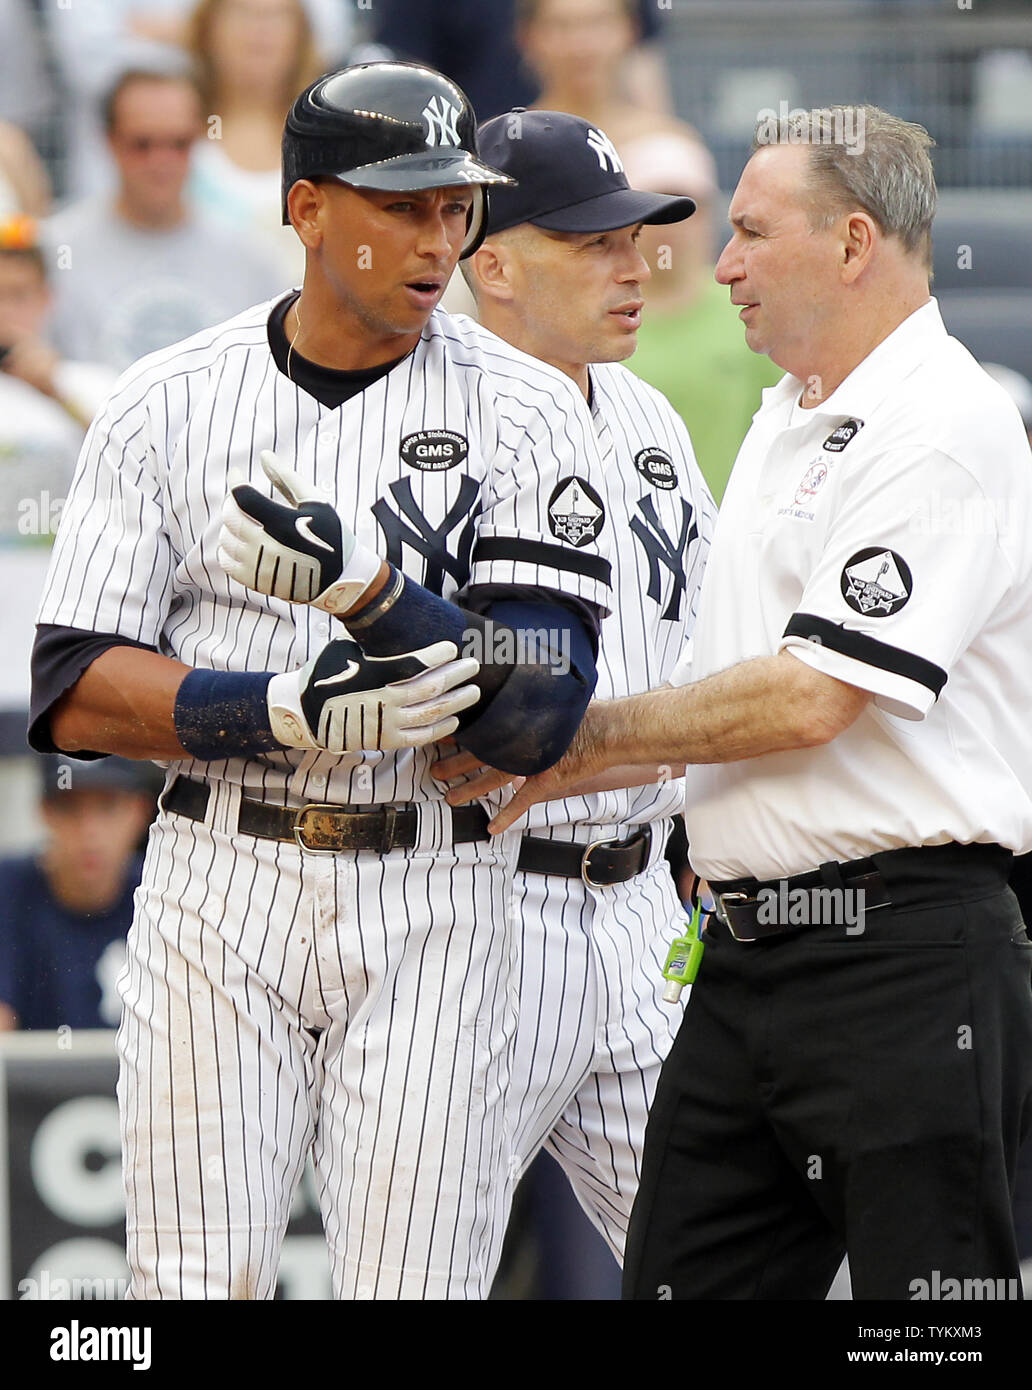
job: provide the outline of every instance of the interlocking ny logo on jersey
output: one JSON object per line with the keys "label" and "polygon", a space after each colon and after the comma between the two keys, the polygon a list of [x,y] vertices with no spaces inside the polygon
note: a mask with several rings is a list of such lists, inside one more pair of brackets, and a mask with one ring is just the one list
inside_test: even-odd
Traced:
{"label": "interlocking ny logo on jersey", "polygon": [[460,142],[456,123],[462,111],[458,105],[448,102],[441,95],[435,95],[428,102],[422,113],[427,125],[426,143],[431,146],[447,146],[458,147]]}
{"label": "interlocking ny logo on jersey", "polygon": [[[415,501],[410,480],[406,478],[390,484],[389,489],[403,515],[411,522],[411,527],[395,513],[385,499],[379,499],[371,509],[385,536],[388,561],[414,578],[418,577],[403,562],[403,549],[407,544],[425,560],[425,572],[421,581],[425,587],[438,594],[442,593],[444,572],[448,573],[461,588],[469,576],[469,559],[474,536],[474,523],[481,509],[477,504],[479,485],[467,475],[462,475],[457,498],[439,526],[433,527]],[[454,556],[447,549],[448,536],[465,520],[465,525],[458,539]]]}
{"label": "interlocking ny logo on jersey", "polygon": [[828,466],[824,461],[819,459],[808,467],[795,492],[794,499],[796,506],[805,506],[815,497],[817,493],[824,485],[829,475]]}
{"label": "interlocking ny logo on jersey", "polygon": [[688,547],[698,538],[698,528],[693,519],[693,507],[685,498],[679,498],[681,509],[681,522],[680,531],[676,542],[672,542],[657,513],[654,500],[650,495],[639,500],[637,505],[645,520],[635,516],[630,519],[630,529],[644,548],[649,563],[649,582],[647,592],[649,598],[658,603],[662,597],[662,569],[666,569],[671,579],[670,596],[661,617],[666,620],[677,621],[680,616],[681,600],[686,587],[685,563]]}
{"label": "interlocking ny logo on jersey", "polygon": [[604,171],[608,168],[614,172],[624,172],[624,166],[614,146],[608,136],[596,129],[591,129],[587,134],[587,143],[594,151],[598,157],[600,168]]}

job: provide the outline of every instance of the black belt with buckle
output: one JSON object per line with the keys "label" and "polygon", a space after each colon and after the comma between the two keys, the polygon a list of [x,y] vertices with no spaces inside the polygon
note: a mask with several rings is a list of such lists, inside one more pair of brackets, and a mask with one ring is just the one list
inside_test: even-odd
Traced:
{"label": "black belt with buckle", "polygon": [[595,841],[587,846],[526,835],[522,839],[517,865],[517,870],[581,879],[590,887],[608,886],[630,880],[647,867],[652,843],[651,826],[644,826],[622,841]]}
{"label": "black belt with buckle", "polygon": [[[827,890],[863,893],[864,912],[891,905],[892,899],[882,875],[873,860],[867,858],[847,862],[829,861],[815,870],[781,879],[763,881],[744,879],[708,883],[716,903],[716,915],[738,942],[749,942],[826,925]],[[788,906],[796,920],[783,920],[782,906]],[[799,889],[809,897],[800,899]]]}
{"label": "black belt with buckle", "polygon": [[[282,808],[241,796],[236,830],[259,838],[296,843],[309,851],[329,853],[352,850],[371,850],[386,854],[392,849],[408,849],[416,846],[419,826],[418,808],[413,804],[370,806],[313,803],[297,808]],[[161,799],[163,809],[201,822],[206,817],[211,789],[208,784],[179,775]],[[487,815],[481,806],[474,805],[451,809],[452,843],[488,840]]]}

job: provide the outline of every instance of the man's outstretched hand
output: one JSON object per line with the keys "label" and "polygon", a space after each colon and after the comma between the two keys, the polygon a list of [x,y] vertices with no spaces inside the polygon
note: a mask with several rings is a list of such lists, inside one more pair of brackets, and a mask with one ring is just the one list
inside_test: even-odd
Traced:
{"label": "man's outstretched hand", "polygon": [[446,798],[450,805],[458,806],[480,798],[511,783],[514,789],[514,797],[490,820],[489,829],[494,835],[507,830],[526,814],[534,804],[567,795],[575,785],[593,777],[604,769],[605,761],[596,747],[598,741],[593,736],[596,706],[591,705],[569,749],[558,762],[544,772],[525,778],[484,766],[473,754],[448,750],[445,756],[430,767],[432,775],[440,781],[448,781],[464,775],[470,779],[448,790]]}
{"label": "man's outstretched hand", "polygon": [[489,767],[474,754],[457,749],[453,743],[443,742],[441,746],[443,756],[430,767],[431,775],[438,781],[449,782],[461,776],[468,779],[447,791],[446,799],[450,805],[459,806],[480,798],[511,783],[518,791],[528,779]]}

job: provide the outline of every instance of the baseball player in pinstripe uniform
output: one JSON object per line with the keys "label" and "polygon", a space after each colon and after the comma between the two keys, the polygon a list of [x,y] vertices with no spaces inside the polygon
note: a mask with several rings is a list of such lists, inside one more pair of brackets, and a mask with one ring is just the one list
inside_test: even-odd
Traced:
{"label": "baseball player in pinstripe uniform", "polygon": [[[618,155],[606,135],[579,117],[548,111],[514,111],[486,123],[479,131],[482,155],[517,181],[492,193],[486,242],[464,266],[484,326],[570,375],[587,398],[606,465],[607,502],[614,535],[613,614],[603,625],[597,694],[630,695],[666,682],[689,637],[716,511],[682,421],[664,397],[618,363],[633,353],[642,307],[640,285],[651,273],[635,243],[642,224],[678,221],[695,211],[692,201],[630,190]],[[568,798],[534,806],[522,840],[514,895],[522,927],[516,1073],[512,1090],[517,1150],[524,1166],[543,1145],[563,1168],[584,1208],[620,1260],[637,1183],[646,1117],[660,1069],[680,1023],[681,1009],[662,1001],[662,972],[668,943],[683,929],[684,915],[663,853],[674,814],[683,806],[684,784],[668,773],[660,783]],[[466,752],[436,769],[444,776],[472,770],[477,760]]]}
{"label": "baseball player in pinstripe uniform", "polygon": [[[55,550],[34,653],[33,742],[82,754],[113,752],[166,762],[169,777],[150,842],[123,976],[119,1082],[134,1298],[271,1298],[289,1203],[307,1153],[313,1154],[337,1297],[482,1297],[497,1261],[518,1164],[508,1111],[518,984],[510,896],[517,841],[487,842],[483,808],[452,812],[430,774],[428,742],[454,730],[460,745],[520,773],[551,764],[570,740],[595,684],[596,636],[610,588],[600,454],[582,397],[562,374],[435,308],[458,258],[476,248],[484,228],[482,185],[504,178],[477,159],[474,116],[460,90],[418,65],[383,63],[347,69],[317,82],[294,102],[284,134],[284,209],[307,249],[304,287],[141,361],[121,381],[88,434]],[[509,621],[546,632],[545,647],[519,664],[490,657],[484,633]],[[477,636],[481,659],[453,659]]]}

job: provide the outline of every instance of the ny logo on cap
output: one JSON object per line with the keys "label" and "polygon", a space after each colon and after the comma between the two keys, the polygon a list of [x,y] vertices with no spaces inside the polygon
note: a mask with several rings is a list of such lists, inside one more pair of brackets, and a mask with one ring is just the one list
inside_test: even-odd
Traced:
{"label": "ny logo on cap", "polygon": [[459,146],[459,135],[457,129],[457,122],[462,108],[447,101],[439,95],[435,95],[427,104],[422,113],[427,125],[427,145],[442,145]]}
{"label": "ny logo on cap", "polygon": [[599,160],[600,169],[604,171],[609,167],[613,172],[624,172],[624,166],[614,146],[608,136],[596,129],[590,129],[587,135],[587,143],[595,152]]}

